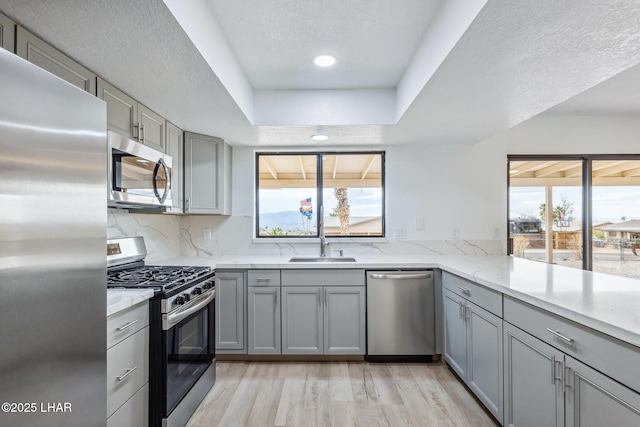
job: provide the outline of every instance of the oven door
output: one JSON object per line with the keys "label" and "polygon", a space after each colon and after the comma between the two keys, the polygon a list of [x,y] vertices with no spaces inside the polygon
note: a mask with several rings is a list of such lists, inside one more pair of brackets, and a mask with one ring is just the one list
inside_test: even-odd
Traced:
{"label": "oven door", "polygon": [[214,314],[215,306],[214,292],[210,292],[208,296],[203,295],[194,302],[193,306],[182,310],[178,313],[170,313],[163,319],[164,349],[164,358],[166,365],[164,410],[163,418],[167,418],[210,366],[215,358]]}

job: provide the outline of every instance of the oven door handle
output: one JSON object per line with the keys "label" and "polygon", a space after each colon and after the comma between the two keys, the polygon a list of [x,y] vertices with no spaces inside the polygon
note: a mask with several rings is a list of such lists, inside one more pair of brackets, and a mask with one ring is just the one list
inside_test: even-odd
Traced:
{"label": "oven door handle", "polygon": [[194,305],[183,311],[178,312],[173,314],[169,313],[163,320],[163,330],[168,330],[181,321],[192,314],[198,311],[210,303],[215,297],[215,288],[203,300],[198,302]]}

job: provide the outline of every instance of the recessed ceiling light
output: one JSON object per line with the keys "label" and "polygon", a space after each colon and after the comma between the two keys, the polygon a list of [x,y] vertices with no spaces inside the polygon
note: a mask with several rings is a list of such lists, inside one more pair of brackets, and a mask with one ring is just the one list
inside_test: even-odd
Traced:
{"label": "recessed ceiling light", "polygon": [[325,141],[329,139],[329,136],[324,134],[316,134],[311,136],[311,138],[315,141]]}
{"label": "recessed ceiling light", "polygon": [[329,67],[335,64],[336,60],[335,56],[323,54],[324,55],[319,55],[315,56],[313,60],[314,64],[320,67]]}

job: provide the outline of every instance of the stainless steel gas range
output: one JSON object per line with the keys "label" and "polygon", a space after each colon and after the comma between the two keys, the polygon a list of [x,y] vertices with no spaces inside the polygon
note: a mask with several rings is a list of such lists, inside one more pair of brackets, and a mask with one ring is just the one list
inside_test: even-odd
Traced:
{"label": "stainless steel gas range", "polygon": [[107,240],[108,288],[153,288],[156,294],[150,301],[150,358],[149,387],[150,391],[149,414],[149,427],[169,427],[184,426],[194,411],[215,382],[215,294],[214,273],[210,267],[178,266],[147,266],[144,262],[147,252],[142,237]]}

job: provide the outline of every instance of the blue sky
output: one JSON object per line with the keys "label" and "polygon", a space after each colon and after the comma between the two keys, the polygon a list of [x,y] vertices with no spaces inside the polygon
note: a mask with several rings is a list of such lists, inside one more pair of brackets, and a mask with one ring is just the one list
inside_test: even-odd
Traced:
{"label": "blue sky", "polygon": [[[627,219],[640,219],[640,187],[634,186],[613,186],[609,187],[599,186],[594,186],[592,195],[593,203],[593,215],[594,221],[605,221],[618,222],[623,215]],[[512,187],[510,198],[510,217],[515,218],[527,215],[539,217],[539,205],[545,202],[545,192],[544,187]],[[566,197],[573,205],[573,217],[579,220],[582,216],[582,202],[581,187],[553,187],[553,202],[554,206],[561,203],[562,197]]]}

